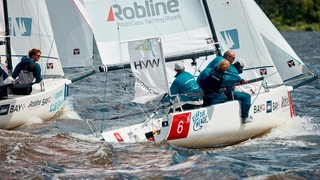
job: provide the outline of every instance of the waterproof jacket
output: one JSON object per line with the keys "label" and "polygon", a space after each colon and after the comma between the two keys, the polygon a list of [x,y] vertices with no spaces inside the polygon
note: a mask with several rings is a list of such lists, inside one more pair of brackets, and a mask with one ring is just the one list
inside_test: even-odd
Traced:
{"label": "waterproof jacket", "polygon": [[218,56],[216,57],[208,64],[206,68],[214,68],[218,66],[220,62],[224,59],[223,56]]}
{"label": "waterproof jacket", "polygon": [[211,68],[205,68],[200,74],[197,80],[197,82],[203,90],[205,94],[220,93],[224,91],[221,91],[224,74],[217,71],[215,71]]}
{"label": "waterproof jacket", "polygon": [[21,70],[26,70],[33,73],[33,77],[34,76],[36,80],[35,83],[39,83],[42,79],[41,74],[41,70],[40,65],[36,63],[34,59],[24,56],[21,58],[21,62],[18,63],[14,70],[12,74],[12,76],[14,79],[18,77]]}
{"label": "waterproof jacket", "polygon": [[0,77],[1,75],[4,81],[8,76],[6,72],[1,68],[0,69]]}
{"label": "waterproof jacket", "polygon": [[235,74],[225,71],[227,72],[223,72],[219,71],[215,68],[214,69],[210,68],[205,68],[200,74],[197,80],[197,81],[200,86],[204,91],[206,94],[215,93],[222,93],[222,88],[226,88],[232,86],[236,83],[240,81],[242,79],[238,76],[240,75],[236,76]]}
{"label": "waterproof jacket", "polygon": [[[194,76],[190,73],[185,71],[181,71],[175,75],[175,79],[173,82],[173,83],[170,88],[170,92],[172,96],[174,96],[178,94],[180,95],[180,100],[184,102],[198,100],[202,98],[202,90],[195,80]],[[194,95],[190,97],[186,95],[189,94],[194,94]],[[167,101],[170,99],[168,98],[165,100]]]}
{"label": "waterproof jacket", "polygon": [[[242,78],[239,75],[237,68],[232,64],[230,64],[230,67],[228,71],[226,72],[229,74],[235,76],[236,79],[239,79],[233,83],[227,83],[230,84],[226,86],[226,91],[225,93],[227,94],[234,90],[234,86],[235,84],[240,82]],[[207,68],[216,68],[224,58],[222,56],[218,56],[212,60],[208,65]]]}

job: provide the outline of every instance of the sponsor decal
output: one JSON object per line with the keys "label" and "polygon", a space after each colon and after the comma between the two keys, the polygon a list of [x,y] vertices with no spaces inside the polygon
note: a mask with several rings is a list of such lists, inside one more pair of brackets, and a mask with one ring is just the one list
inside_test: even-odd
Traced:
{"label": "sponsor decal", "polygon": [[151,94],[157,95],[160,93],[154,89],[153,89],[142,81],[141,79],[137,77],[136,79],[136,83],[142,87],[144,89]]}
{"label": "sponsor decal", "polygon": [[49,103],[50,103],[51,99],[51,97],[47,97],[49,98],[45,98],[41,100],[33,100],[29,103],[28,108],[33,108],[39,106],[43,106]]}
{"label": "sponsor decal", "polygon": [[10,108],[10,113],[18,112],[23,111],[26,106],[24,105],[26,104],[18,104],[16,105],[11,105]]}
{"label": "sponsor decal", "polygon": [[295,64],[294,60],[291,60],[287,62],[287,63],[289,67],[289,68],[295,66]]}
{"label": "sponsor decal", "polygon": [[42,99],[41,107],[42,106],[43,106],[51,102],[51,97],[46,98]]}
{"label": "sponsor decal", "polygon": [[47,63],[46,66],[47,69],[53,69],[54,65],[53,67],[53,63]]}
{"label": "sponsor decal", "polygon": [[131,7],[127,6],[127,7],[116,4],[112,5],[109,10],[107,21],[114,21],[115,17],[119,20],[126,20],[139,19],[148,17],[161,16],[168,14],[179,12],[179,1],[177,0],[172,0],[160,2],[153,2],[153,0],[146,0],[143,5],[143,3],[138,4],[137,2],[133,2],[133,3]]}
{"label": "sponsor decal", "polygon": [[80,49],[78,48],[76,49],[74,49],[73,52],[74,55],[80,55]]}
{"label": "sponsor decal", "polygon": [[31,36],[32,28],[32,18],[24,17],[11,17],[13,18],[9,18],[10,23],[9,24],[11,25],[11,29],[12,33],[10,33],[14,36]]}
{"label": "sponsor decal", "polygon": [[253,111],[255,112],[253,113],[260,113],[265,111],[265,104],[261,104],[263,105],[254,105]]}
{"label": "sponsor decal", "polygon": [[143,2],[133,2],[130,6],[126,5],[116,4],[111,5],[107,14],[107,22],[113,22],[117,21],[118,25],[121,27],[135,26],[147,24],[159,23],[163,23],[177,20],[181,19],[181,15],[179,13],[179,0],[158,0],[156,3],[155,0],[147,0]]}
{"label": "sponsor decal", "polygon": [[261,69],[260,70],[260,75],[262,76],[263,75],[267,75],[267,69],[265,68]]}
{"label": "sponsor decal", "polygon": [[172,120],[172,126],[171,126],[167,140],[171,140],[185,138],[188,136],[190,126],[191,112],[186,112],[188,113],[185,113],[173,115]]}
{"label": "sponsor decal", "polygon": [[230,50],[239,49],[240,47],[240,43],[239,39],[238,30],[236,29],[229,29],[231,30],[221,31],[220,33],[224,41],[224,42]]}
{"label": "sponsor decal", "polygon": [[289,102],[288,97],[282,97],[281,106],[281,108],[284,108],[289,106]]}
{"label": "sponsor decal", "polygon": [[28,108],[30,108],[40,106],[42,101],[40,100],[36,100],[32,101],[29,103]]}
{"label": "sponsor decal", "polygon": [[272,101],[267,101],[266,104],[267,108],[266,109],[267,114],[268,113],[272,112]]}
{"label": "sponsor decal", "polygon": [[200,110],[202,111],[197,111],[192,117],[193,129],[194,131],[198,131],[202,129],[204,125],[208,123],[208,116],[205,110]]}
{"label": "sponsor decal", "polygon": [[207,38],[204,40],[208,43],[206,44],[211,44],[215,42],[213,40],[210,36],[210,38]]}
{"label": "sponsor decal", "polygon": [[160,60],[159,58],[157,59],[150,60],[140,61],[134,61],[134,68],[137,69],[138,69],[138,66],[140,69],[144,69],[144,68],[148,69],[148,67],[152,68],[155,67],[159,67]]}
{"label": "sponsor decal", "polygon": [[57,110],[61,108],[64,102],[64,89],[61,90],[55,94],[51,104],[50,107],[49,113],[50,112],[52,112]]}
{"label": "sponsor decal", "polygon": [[113,134],[118,141],[119,142],[123,142],[124,141],[120,134],[117,132],[113,133]]}
{"label": "sponsor decal", "polygon": [[9,111],[10,104],[4,104],[6,105],[1,105],[0,108],[0,116],[5,115],[7,115]]}

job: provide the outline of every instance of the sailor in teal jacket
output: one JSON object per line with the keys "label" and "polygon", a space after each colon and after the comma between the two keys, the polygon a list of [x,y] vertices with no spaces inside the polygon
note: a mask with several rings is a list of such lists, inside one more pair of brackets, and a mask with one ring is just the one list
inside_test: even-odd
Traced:
{"label": "sailor in teal jacket", "polygon": [[227,97],[228,100],[232,100],[233,99],[232,95],[232,91],[234,91],[234,85],[237,83],[243,83],[245,80],[240,77],[239,74],[239,70],[235,67],[233,63],[235,59],[235,53],[229,50],[225,52],[223,56],[218,56],[211,61],[208,65],[207,68],[212,68],[217,67],[217,66],[221,61],[221,60],[225,59],[229,61],[230,65],[228,72],[229,74],[233,74],[233,76],[235,76],[240,80],[233,84],[231,83],[230,85],[226,86],[226,90],[225,93]]}
{"label": "sailor in teal jacket", "polygon": [[212,68],[207,68],[202,71],[199,76],[197,80],[198,83],[203,90],[205,95],[204,96],[204,106],[207,106],[225,102],[227,99],[225,93],[226,87],[230,86],[234,84],[240,80],[240,77],[226,71],[230,68],[230,63],[226,60],[224,59],[220,61],[220,62],[216,67]]}
{"label": "sailor in teal jacket", "polygon": [[[243,92],[237,91],[234,90],[234,86],[237,82],[241,84],[245,83],[245,80],[240,77],[237,69],[233,64],[233,63],[235,59],[235,53],[229,50],[224,53],[223,58],[224,58],[229,61],[230,65],[230,67],[227,73],[235,77],[239,80],[232,83],[229,83],[225,84],[226,89],[225,94],[226,95],[228,100],[236,100],[240,101],[241,105],[241,116],[243,120],[247,119],[249,115],[249,111],[251,104],[251,96],[248,94]],[[217,67],[217,63],[221,62],[221,56],[218,56],[209,63],[208,67],[213,67],[211,68]]]}
{"label": "sailor in teal jacket", "polygon": [[[185,71],[185,68],[182,62],[179,62],[175,64],[175,68],[174,68],[177,73],[175,76],[175,81],[174,79],[172,86],[171,84],[170,91],[171,95],[173,98],[177,96],[178,93],[179,95],[181,103],[182,101],[181,105],[183,110],[192,109],[199,107],[201,107],[203,102],[202,100],[203,92],[202,90],[195,80],[194,76],[188,72]],[[167,97],[166,101],[169,101],[169,97]]]}
{"label": "sailor in teal jacket", "polygon": [[206,68],[212,68],[217,67],[218,64],[224,59],[226,59],[222,56],[218,56],[216,57],[208,64]]}

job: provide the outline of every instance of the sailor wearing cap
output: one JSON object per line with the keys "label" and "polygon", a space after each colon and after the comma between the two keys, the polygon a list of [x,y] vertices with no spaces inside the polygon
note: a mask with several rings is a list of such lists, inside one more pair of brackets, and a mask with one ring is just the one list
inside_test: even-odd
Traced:
{"label": "sailor wearing cap", "polygon": [[[172,97],[176,99],[178,95],[179,97],[179,101],[178,102],[174,104],[174,109],[179,110],[185,110],[197,108],[201,107],[203,103],[202,97],[203,93],[202,89],[200,87],[195,80],[194,76],[190,73],[186,71],[183,62],[178,62],[174,64],[174,69],[176,72],[175,79],[172,84],[170,88],[170,92]],[[166,100],[169,101],[168,97]]]}

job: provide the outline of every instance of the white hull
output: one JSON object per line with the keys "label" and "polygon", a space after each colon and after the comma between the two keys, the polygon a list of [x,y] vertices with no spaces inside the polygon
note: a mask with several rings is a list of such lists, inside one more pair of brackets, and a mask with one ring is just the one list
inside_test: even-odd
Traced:
{"label": "white hull", "polygon": [[29,95],[15,95],[9,94],[7,99],[0,100],[0,129],[10,129],[24,124],[34,119],[48,120],[52,118],[62,107],[64,103],[65,99],[67,95],[67,84],[71,83],[71,81],[67,79],[48,79],[44,80],[45,91],[41,91],[39,83],[33,85],[32,89],[32,93]]}
{"label": "white hull", "polygon": [[[293,106],[291,102],[290,93],[285,85],[259,94],[255,100],[256,95],[251,97],[253,103],[250,109],[250,114],[253,118],[252,122],[245,125],[241,124],[240,113],[240,104],[237,100],[189,111],[179,112],[166,115],[162,119],[154,119],[149,121],[145,124],[143,123],[111,131],[101,133],[106,142],[119,142],[132,143],[141,142],[149,140],[160,142],[164,140],[173,145],[190,148],[199,148],[223,146],[237,143],[257,136],[281,124],[292,117],[294,113]],[[148,139],[145,137],[149,134]]]}

